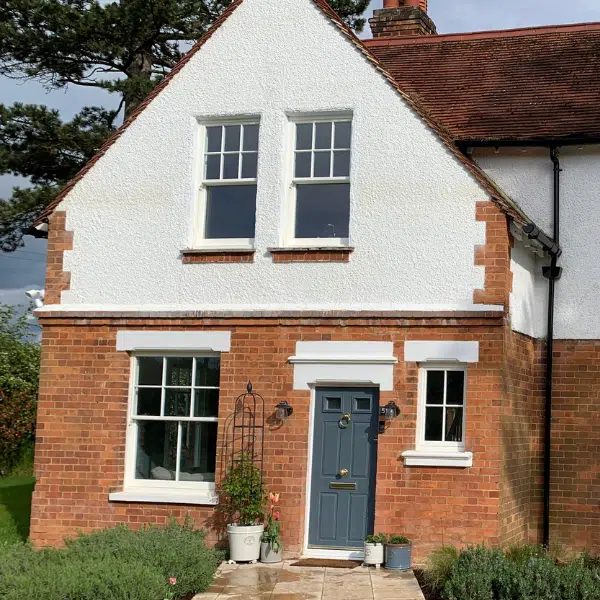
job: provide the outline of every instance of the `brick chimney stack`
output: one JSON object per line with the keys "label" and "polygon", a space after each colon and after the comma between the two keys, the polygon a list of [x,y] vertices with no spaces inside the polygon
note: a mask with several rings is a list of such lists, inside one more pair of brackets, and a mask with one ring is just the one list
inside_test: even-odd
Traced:
{"label": "brick chimney stack", "polygon": [[383,9],[375,10],[373,16],[369,21],[374,38],[385,38],[412,35],[431,35],[437,33],[435,25],[427,14],[427,0],[384,0]]}

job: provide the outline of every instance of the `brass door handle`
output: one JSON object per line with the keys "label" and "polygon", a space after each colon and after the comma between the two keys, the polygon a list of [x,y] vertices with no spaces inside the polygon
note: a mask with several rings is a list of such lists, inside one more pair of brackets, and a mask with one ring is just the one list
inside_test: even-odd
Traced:
{"label": "brass door handle", "polygon": [[348,469],[341,469],[339,472],[339,476],[342,477],[343,477],[347,476],[349,472]]}

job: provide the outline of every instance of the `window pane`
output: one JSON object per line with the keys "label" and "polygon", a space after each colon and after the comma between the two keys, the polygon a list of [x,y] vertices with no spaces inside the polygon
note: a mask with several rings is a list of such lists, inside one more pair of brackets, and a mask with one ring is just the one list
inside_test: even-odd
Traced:
{"label": "window pane", "polygon": [[192,368],[193,358],[180,357],[178,358],[167,358],[167,371],[165,385],[170,386],[192,386]]}
{"label": "window pane", "polygon": [[246,150],[258,151],[258,145],[259,125],[244,125],[244,132],[243,149]]}
{"label": "window pane", "polygon": [[257,178],[257,162],[258,154],[254,153],[242,155],[242,178]]}
{"label": "window pane", "polygon": [[315,148],[320,149],[331,149],[332,133],[332,122],[327,123],[317,123],[315,126]]}
{"label": "window pane", "polygon": [[217,423],[182,423],[182,445],[180,461],[180,481],[208,481],[213,482],[215,478],[216,457]]}
{"label": "window pane", "polygon": [[425,441],[442,441],[443,411],[443,407],[426,407],[425,432]]}
{"label": "window pane", "polygon": [[296,150],[303,150],[312,149],[312,140],[313,124],[311,123],[309,124],[298,124],[296,127]]}
{"label": "window pane", "polygon": [[168,423],[156,421],[138,423],[138,436],[135,479],[175,480],[177,443],[177,423]]}
{"label": "window pane", "polygon": [[254,238],[255,220],[256,185],[236,185],[234,186],[225,186],[209,187],[207,193],[207,205],[205,235],[206,239],[241,238]]}
{"label": "window pane", "polygon": [[189,417],[191,412],[191,390],[167,389],[165,392],[165,416],[182,416]]}
{"label": "window pane", "polygon": [[336,237],[347,238],[349,232],[350,184],[336,184],[297,185],[296,222],[295,234],[296,238],[326,238]]}
{"label": "window pane", "polygon": [[463,408],[449,407],[451,408],[446,408],[446,424],[445,441],[454,442],[462,442],[462,434]]}
{"label": "window pane", "polygon": [[138,357],[138,385],[161,385],[162,381],[163,357]]}
{"label": "window pane", "polygon": [[195,386],[211,386],[218,387],[220,378],[220,358],[217,357],[196,358],[196,377]]}
{"label": "window pane", "polygon": [[295,177],[299,178],[311,176],[311,152],[296,152],[296,160]]}
{"label": "window pane", "polygon": [[238,168],[239,170],[239,156],[241,155],[237,154],[230,154],[224,155],[223,179],[238,179],[239,175]]}
{"label": "window pane", "polygon": [[426,404],[443,404],[444,378],[444,371],[427,371],[427,385]]}
{"label": "window pane", "polygon": [[215,126],[213,127],[207,127],[207,152],[221,152],[221,148],[222,126]]}
{"label": "window pane", "polygon": [[325,409],[331,411],[341,411],[342,407],[342,399],[338,397],[329,397],[325,399]]}
{"label": "window pane", "polygon": [[219,390],[215,389],[195,389],[194,412],[194,417],[218,417],[219,394]]}
{"label": "window pane", "polygon": [[338,177],[348,177],[350,173],[350,151],[335,151],[334,154],[334,165],[333,176]]}
{"label": "window pane", "polygon": [[371,411],[371,398],[356,398],[355,401],[355,410],[358,411]]}
{"label": "window pane", "polygon": [[225,151],[240,151],[240,125],[225,126]]}
{"label": "window pane", "polygon": [[465,375],[463,371],[447,371],[447,396],[446,403],[449,404],[463,405],[464,401],[464,377]]}
{"label": "window pane", "polygon": [[331,151],[325,152],[315,152],[314,159],[314,177],[330,177],[330,171]]}
{"label": "window pane", "polygon": [[349,149],[351,142],[351,122],[339,122],[335,124],[335,143],[334,141],[335,148],[342,148]]}
{"label": "window pane", "polygon": [[205,179],[212,179],[216,180],[220,179],[221,155],[209,155],[206,159],[206,172]]}
{"label": "window pane", "polygon": [[142,416],[160,416],[161,400],[161,388],[139,388],[137,392],[137,410],[136,414]]}

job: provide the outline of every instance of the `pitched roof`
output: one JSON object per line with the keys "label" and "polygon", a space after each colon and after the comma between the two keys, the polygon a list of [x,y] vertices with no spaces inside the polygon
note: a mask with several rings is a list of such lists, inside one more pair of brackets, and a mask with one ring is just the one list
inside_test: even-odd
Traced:
{"label": "pitched roof", "polygon": [[[447,148],[489,194],[493,202],[508,215],[521,224],[531,221],[518,204],[505,194],[489,176],[472,160],[464,155],[454,143],[451,134],[432,115],[415,95],[407,94],[374,53],[354,33],[343,21],[325,0],[312,0],[339,29],[390,83],[407,103],[438,136]],[[237,8],[244,0],[235,0],[203,37],[199,40],[166,77],[147,97],[117,131],[105,143],[98,152],[75,176],[46,208],[35,221],[34,226],[47,222],[49,216],[76,184],[107,151],[150,103],[172,80],[175,76]]]}
{"label": "pitched roof", "polygon": [[600,23],[583,24],[473,33],[367,40],[366,45],[407,94],[421,102],[435,119],[443,123],[455,141],[490,141],[581,140],[600,139]]}

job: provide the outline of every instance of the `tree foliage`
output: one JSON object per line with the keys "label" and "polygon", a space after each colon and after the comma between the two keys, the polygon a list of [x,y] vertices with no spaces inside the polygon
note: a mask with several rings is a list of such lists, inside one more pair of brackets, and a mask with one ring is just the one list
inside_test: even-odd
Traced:
{"label": "tree foliage", "polygon": [[[63,123],[57,112],[42,106],[16,104],[11,107],[0,106],[0,174],[14,174],[29,178],[34,187],[30,190],[15,188],[11,199],[0,202],[0,248],[8,252],[21,246],[23,233],[66,183],[99,148],[115,127],[115,120],[122,107],[127,117],[182,57],[189,45],[200,38],[234,0],[121,0],[107,3],[96,0],[3,0],[0,4],[0,75],[23,80],[37,80],[49,89],[59,89],[74,85],[104,89],[120,97],[119,110],[109,111],[99,108],[84,108],[71,122]],[[358,31],[362,30],[365,21],[361,16],[368,6],[370,0],[331,0],[330,4],[346,23]]]}
{"label": "tree foliage", "polygon": [[0,475],[6,474],[16,465],[26,444],[33,439],[36,414],[36,400],[39,374],[40,356],[40,344],[32,339],[27,315],[17,316],[16,310],[11,306],[0,305]]}

